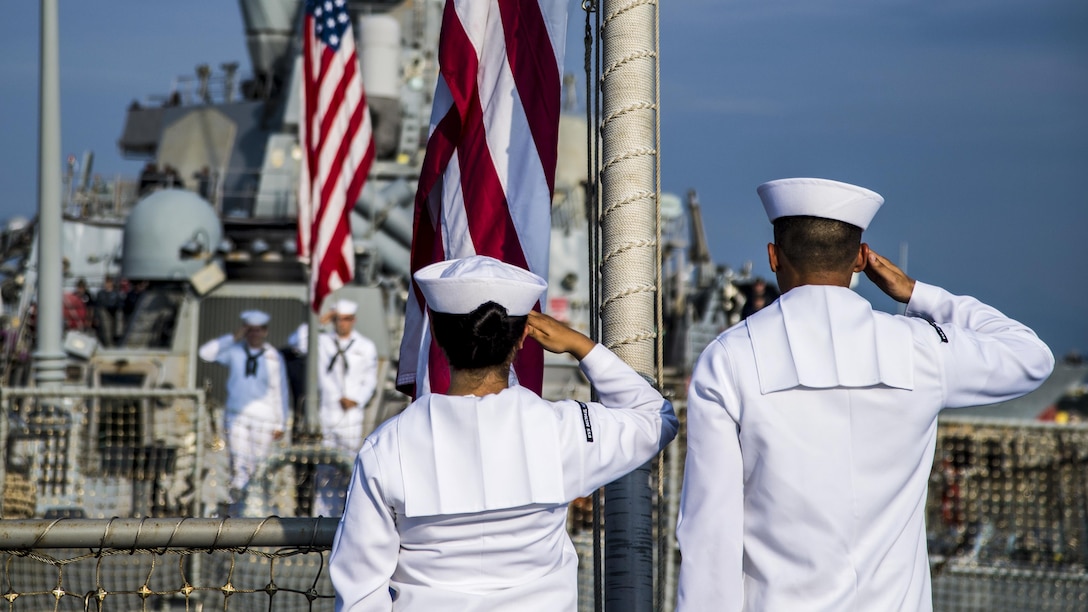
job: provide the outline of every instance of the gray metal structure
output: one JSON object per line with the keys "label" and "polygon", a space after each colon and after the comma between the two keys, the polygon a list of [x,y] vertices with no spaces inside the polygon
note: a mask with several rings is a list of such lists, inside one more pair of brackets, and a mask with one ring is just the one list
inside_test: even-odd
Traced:
{"label": "gray metal structure", "polygon": [[59,57],[58,0],[41,0],[39,153],[39,228],[37,244],[38,291],[39,295],[37,349],[34,356],[36,382],[40,385],[56,386],[64,380],[65,355],[62,350],[61,333],[62,309],[61,282],[62,276],[61,239],[61,177],[58,162],[60,158]]}
{"label": "gray metal structure", "polygon": [[127,277],[153,281],[186,281],[212,261],[220,244],[222,228],[221,223],[212,206],[198,195],[188,190],[169,188],[153,192],[135,205],[126,220],[123,242],[122,266]]}

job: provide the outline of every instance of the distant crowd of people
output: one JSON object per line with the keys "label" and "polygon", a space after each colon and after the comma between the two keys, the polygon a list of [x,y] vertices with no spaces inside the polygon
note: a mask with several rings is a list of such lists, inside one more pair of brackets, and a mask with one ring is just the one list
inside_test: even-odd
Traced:
{"label": "distant crowd of people", "polygon": [[[153,162],[148,162],[140,172],[138,188],[141,197],[160,187],[170,187],[182,189],[187,187],[178,169],[168,163],[160,167]],[[192,174],[192,179],[195,183],[197,193],[206,199],[210,196],[213,177],[209,167],[205,166]]]}
{"label": "distant crowd of people", "polygon": [[177,169],[172,166],[167,165],[160,167],[153,162],[148,162],[142,170],[139,176],[139,192],[142,196],[146,194],[156,187],[161,186],[184,188],[185,186]]}
{"label": "distant crowd of people", "polygon": [[63,304],[64,328],[94,335],[102,347],[117,346],[121,341],[127,324],[131,321],[140,297],[150,284],[146,281],[138,281],[134,283],[123,277],[118,283],[113,277],[106,276],[101,288],[92,295],[84,278],[78,279],[74,290],[64,293]]}

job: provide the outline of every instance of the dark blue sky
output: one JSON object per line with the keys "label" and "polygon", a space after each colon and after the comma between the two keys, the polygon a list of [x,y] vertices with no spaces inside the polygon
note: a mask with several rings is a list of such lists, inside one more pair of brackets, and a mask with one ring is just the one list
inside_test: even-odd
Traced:
{"label": "dark blue sky", "polygon": [[[679,0],[662,3],[662,180],[666,191],[699,190],[715,260],[738,267],[752,259],[757,274],[769,275],[764,252],[771,231],[754,190],[760,182],[788,176],[818,176],[853,182],[881,192],[887,201],[865,235],[872,247],[895,260],[902,242],[909,244],[909,272],[915,277],[986,301],[1035,328],[1059,356],[1072,349],[1088,351],[1088,5],[1084,0],[953,0],[934,4],[905,0]],[[129,101],[168,92],[174,77],[191,74],[198,63],[247,62],[238,4],[221,0],[150,2],[100,0],[96,2],[61,2],[62,133],[64,154],[94,150],[96,172],[135,175],[140,164],[121,160],[115,147]],[[38,2],[10,2],[0,26],[0,186],[0,218],[32,214],[36,205]],[[580,74],[583,14],[572,1],[567,68]],[[864,282],[859,290],[886,311],[895,307]]]}

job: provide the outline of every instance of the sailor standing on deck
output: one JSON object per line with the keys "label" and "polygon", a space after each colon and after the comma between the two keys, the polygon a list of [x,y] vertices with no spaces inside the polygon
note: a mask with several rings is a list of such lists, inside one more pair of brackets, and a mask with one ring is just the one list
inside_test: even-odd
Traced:
{"label": "sailor standing on deck", "polygon": [[[342,449],[354,456],[362,446],[365,408],[373,395],[377,384],[377,350],[373,342],[354,329],[358,305],[352,301],[340,298],[321,319],[322,324],[332,323],[333,331],[318,334],[318,370],[320,403],[319,416],[323,447]],[[319,465],[315,473],[316,487],[313,514],[317,516],[339,516],[342,512],[349,478],[333,465]],[[288,343],[305,355],[308,345],[308,327],[304,322],[290,338]]]}
{"label": "sailor standing on deck", "polygon": [[[434,338],[451,364],[448,394],[425,394],[368,436],[357,458],[344,513],[332,547],[328,570],[336,591],[336,609],[347,612],[381,611],[538,612],[577,610],[577,556],[566,530],[567,504],[645,463],[674,437],[678,426],[671,405],[640,376],[604,347],[547,316],[531,311],[546,289],[546,282],[535,274],[488,257],[477,256],[433,264],[418,271],[414,277],[427,301]],[[599,392],[600,402],[546,401],[526,388],[510,384],[510,365],[527,335],[551,352],[572,354]]]}
{"label": "sailor standing on deck", "polygon": [[286,372],[283,357],[266,340],[270,315],[258,310],[248,310],[241,313],[242,325],[233,335],[227,334],[209,341],[199,348],[198,356],[205,361],[218,363],[228,367],[226,410],[224,425],[232,468],[231,486],[233,502],[239,502],[250,479],[269,455],[274,442],[281,439],[287,429],[289,405]]}
{"label": "sailor standing on deck", "polygon": [[[932,610],[932,600],[924,518],[927,484],[933,461],[938,413],[942,408],[988,404],[1020,396],[1038,387],[1053,370],[1053,355],[1030,329],[971,297],[957,296],[910,278],[859,240],[884,198],[867,189],[823,179],[785,179],[760,185],[758,192],[774,228],[774,243],[768,245],[769,263],[783,293],[778,300],[723,333],[704,350],[693,373],[688,392],[687,460],[677,535],[682,555],[678,611],[751,611]],[[873,311],[869,303],[848,288],[852,273],[861,271],[891,298],[907,304],[906,317]]]}

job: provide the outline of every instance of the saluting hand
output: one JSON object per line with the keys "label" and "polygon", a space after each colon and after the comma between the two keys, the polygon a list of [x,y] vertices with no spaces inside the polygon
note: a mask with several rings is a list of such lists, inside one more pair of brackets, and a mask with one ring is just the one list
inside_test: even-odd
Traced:
{"label": "saluting hand", "polygon": [[903,271],[893,264],[889,260],[870,249],[867,264],[864,271],[868,278],[887,295],[899,302],[906,303],[910,300],[915,284],[915,280],[906,275]]}
{"label": "saluting hand", "polygon": [[571,328],[549,316],[532,310],[528,315],[527,329],[529,337],[533,338],[545,349],[554,353],[569,353],[581,361],[597,344],[583,334]]}

